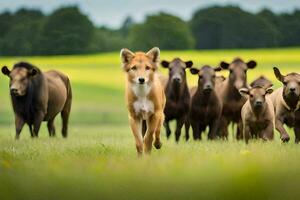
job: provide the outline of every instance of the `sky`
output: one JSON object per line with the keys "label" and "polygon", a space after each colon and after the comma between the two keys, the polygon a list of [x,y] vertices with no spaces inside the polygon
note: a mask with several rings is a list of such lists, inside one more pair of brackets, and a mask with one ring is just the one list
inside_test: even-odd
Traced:
{"label": "sky", "polygon": [[0,0],[0,12],[5,10],[14,11],[21,7],[32,8],[36,8],[40,9],[47,14],[51,13],[55,9],[62,6],[77,5],[93,22],[96,26],[107,26],[113,28],[118,28],[122,24],[124,19],[128,16],[131,16],[135,22],[141,22],[148,15],[157,13],[161,11],[176,15],[185,20],[189,20],[194,12],[198,9],[214,5],[237,5],[246,10],[252,12],[256,12],[264,8],[268,8],[276,12],[291,12],[297,8],[300,9],[300,0],[10,0]]}

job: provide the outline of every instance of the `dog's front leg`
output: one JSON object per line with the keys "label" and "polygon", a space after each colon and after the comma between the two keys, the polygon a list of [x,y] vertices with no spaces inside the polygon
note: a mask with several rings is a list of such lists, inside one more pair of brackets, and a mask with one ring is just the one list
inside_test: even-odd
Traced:
{"label": "dog's front leg", "polygon": [[152,145],[154,133],[156,129],[161,118],[161,114],[159,113],[154,113],[147,121],[147,129],[146,133],[144,137],[144,141],[145,153],[150,154],[152,149]]}
{"label": "dog's front leg", "polygon": [[131,129],[135,139],[136,145],[136,147],[138,155],[142,155],[143,151],[143,142],[142,133],[141,135],[140,130],[141,120],[135,117],[129,116],[129,118]]}

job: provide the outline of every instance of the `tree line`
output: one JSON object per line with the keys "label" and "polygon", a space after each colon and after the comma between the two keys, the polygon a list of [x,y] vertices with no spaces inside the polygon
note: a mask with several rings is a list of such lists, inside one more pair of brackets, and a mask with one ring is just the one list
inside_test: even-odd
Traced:
{"label": "tree line", "polygon": [[300,46],[300,10],[296,10],[291,13],[285,13],[277,14],[268,9],[264,9],[257,13],[251,13],[234,6],[215,6],[198,10],[193,15],[190,21],[185,21],[176,16],[162,12],[154,15],[148,15],[143,23],[136,23],[129,17],[125,19],[123,25],[118,29],[112,29],[105,27],[96,27],[87,16],[80,11],[77,6],[70,6],[57,9],[47,16],[39,10],[29,9],[22,8],[13,13],[7,11],[0,14],[0,55],[4,56],[13,55],[17,56],[22,55],[56,55],[81,54],[99,52],[115,51],[124,47],[128,47],[134,50],[145,50],[157,45],[162,49],[168,50],[191,49],[260,48],[295,46]]}

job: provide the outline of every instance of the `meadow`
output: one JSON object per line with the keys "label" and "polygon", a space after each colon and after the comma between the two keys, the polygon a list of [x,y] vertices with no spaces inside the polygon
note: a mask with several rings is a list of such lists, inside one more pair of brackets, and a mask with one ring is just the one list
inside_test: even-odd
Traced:
{"label": "meadow", "polygon": [[[19,141],[15,141],[14,120],[8,89],[8,78],[1,74],[0,79],[0,199],[132,199],[251,199],[295,199],[299,197],[300,171],[300,146],[294,144],[294,137],[293,132],[289,131],[292,138],[289,144],[281,144],[279,137],[279,132],[275,132],[275,141],[266,143],[259,141],[254,141],[247,145],[230,137],[228,141],[209,141],[205,139],[200,142],[189,141],[185,142],[182,137],[180,143],[176,145],[174,135],[170,140],[166,140],[164,128],[162,134],[163,146],[161,150],[153,150],[152,155],[137,159],[134,141],[128,123],[124,99],[124,91],[125,75],[121,69],[119,52],[102,54],[73,56],[36,57],[0,57],[0,66],[7,65],[10,69],[14,63],[23,60],[30,62],[44,70],[57,69],[69,75],[72,84],[74,97],[68,139],[63,139],[60,133],[60,117],[56,118],[57,137],[50,139],[44,123],[38,139],[31,140],[27,126],[24,128]],[[256,69],[248,71],[248,82],[262,74],[272,80],[276,89],[280,84],[274,77],[272,67],[279,67],[283,74],[293,71],[300,72],[300,48],[295,48],[282,49],[234,50],[194,51],[163,51],[160,58],[169,60],[175,57],[193,61],[196,68],[206,63],[216,67],[223,60],[229,62],[237,55],[247,61],[251,59],[256,60],[258,64]],[[189,85],[197,84],[197,77],[192,75],[188,72]],[[160,69],[161,73],[167,74],[167,70]],[[228,76],[226,71],[221,73]]]}

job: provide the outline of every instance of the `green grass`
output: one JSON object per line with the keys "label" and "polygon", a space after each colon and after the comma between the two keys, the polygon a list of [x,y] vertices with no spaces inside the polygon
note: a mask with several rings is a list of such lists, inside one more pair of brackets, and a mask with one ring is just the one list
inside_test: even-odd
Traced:
{"label": "green grass", "polygon": [[[228,142],[220,141],[210,142],[206,140],[199,142],[186,142],[182,141],[177,145],[173,139],[167,141],[162,130],[163,147],[160,151],[154,150],[151,156],[138,159],[135,152],[134,141],[127,122],[127,114],[124,101],[124,89],[125,77],[120,66],[119,53],[102,54],[78,56],[34,57],[4,57],[0,58],[0,64],[10,66],[17,61],[24,60],[31,62],[44,70],[55,68],[69,75],[73,88],[74,98],[70,126],[69,138],[64,140],[58,132],[57,138],[50,139],[44,124],[40,133],[40,139],[31,140],[26,126],[19,141],[14,141],[14,131],[13,114],[8,93],[8,78],[0,75],[0,199],[82,199],[86,198],[98,199],[205,199],[296,199],[300,194],[299,188],[300,178],[300,146],[293,143],[281,144],[278,132],[274,142],[263,143],[259,141],[252,142],[247,146],[242,142],[238,142],[232,139]],[[229,62],[235,57],[239,56],[246,60],[253,59],[259,63],[256,70],[249,70],[249,82],[262,73],[275,82],[275,88],[280,86],[279,82],[275,80],[272,70],[273,65],[279,67],[284,74],[293,71],[299,72],[300,62],[300,49],[294,49],[231,50],[209,51],[182,51],[162,52],[161,59],[171,59],[175,57],[180,57],[186,60],[193,60],[196,66],[207,64],[215,66],[222,60]],[[196,85],[196,77],[188,74],[190,85]],[[61,119],[57,118],[56,123],[59,132]],[[161,73],[167,73],[163,68]],[[294,137],[291,130],[290,135]]]}

